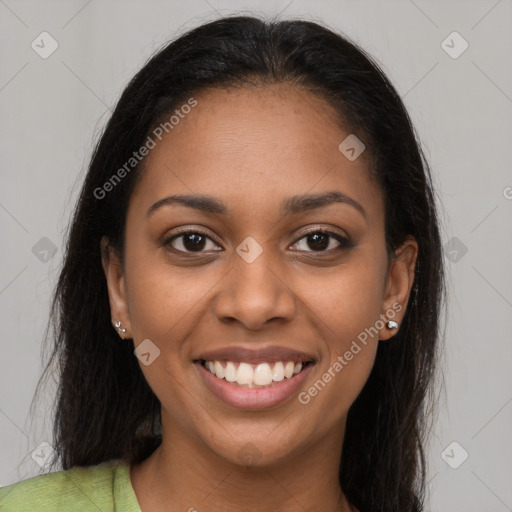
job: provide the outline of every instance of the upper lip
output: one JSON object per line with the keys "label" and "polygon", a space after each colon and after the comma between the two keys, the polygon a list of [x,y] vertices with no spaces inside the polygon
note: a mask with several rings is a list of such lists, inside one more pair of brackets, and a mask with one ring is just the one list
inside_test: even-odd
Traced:
{"label": "upper lip", "polygon": [[249,348],[241,346],[231,346],[204,352],[198,355],[194,360],[213,361],[220,361],[245,362],[253,364],[258,364],[266,362],[291,361],[297,363],[302,362],[315,361],[315,358],[311,354],[281,346],[270,346],[255,348]]}

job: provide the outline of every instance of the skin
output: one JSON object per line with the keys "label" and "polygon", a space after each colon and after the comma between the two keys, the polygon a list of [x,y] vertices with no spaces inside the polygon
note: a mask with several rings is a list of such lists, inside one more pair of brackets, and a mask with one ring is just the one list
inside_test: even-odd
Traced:
{"label": "skin", "polygon": [[[392,318],[401,324],[412,285],[418,246],[412,236],[396,251],[395,258],[388,262],[384,234],[384,204],[381,191],[369,177],[367,153],[350,162],[337,147],[351,132],[337,121],[332,106],[311,93],[286,84],[209,91],[194,96],[199,104],[153,149],[145,160],[146,168],[131,197],[127,217],[124,267],[116,251],[106,251],[107,240],[102,238],[103,264],[107,280],[113,322],[119,320],[136,347],[148,338],[160,349],[160,357],[140,369],[162,404],[162,445],[144,462],[131,468],[131,483],[143,512],[247,510],[256,511],[352,510],[339,487],[338,474],[347,413],[371,373],[379,340],[387,340],[398,332],[382,327],[308,404],[301,404],[295,395],[278,406],[258,411],[241,411],[222,402],[204,385],[192,360],[202,351],[243,344],[249,347],[274,344],[306,351],[317,360],[298,392],[307,390],[348,350],[357,336],[398,303],[404,307]],[[363,205],[366,217],[350,204],[339,203],[282,217],[279,212],[280,203],[292,195],[313,194],[338,190]],[[148,217],[145,212],[157,201],[172,194],[204,194],[221,200],[233,211],[227,215],[207,213],[178,205],[161,207]],[[354,246],[345,248],[332,236],[323,250],[303,231],[307,228],[323,228],[350,239]],[[165,244],[179,227],[200,228],[210,236],[196,253],[186,236]],[[248,264],[235,250],[250,235],[264,250],[256,260]],[[248,442],[257,455],[249,467],[240,461]]]}

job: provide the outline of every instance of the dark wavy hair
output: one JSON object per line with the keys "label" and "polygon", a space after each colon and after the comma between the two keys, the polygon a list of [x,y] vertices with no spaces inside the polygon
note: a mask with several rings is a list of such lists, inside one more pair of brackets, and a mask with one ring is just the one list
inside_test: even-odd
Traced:
{"label": "dark wavy hair", "polygon": [[435,194],[428,165],[402,100],[379,66],[357,45],[320,24],[301,20],[276,21],[244,16],[220,18],[190,30],[155,53],[127,85],[95,148],[66,238],[64,261],[53,297],[45,340],[52,339],[50,358],[39,381],[36,391],[53,363],[58,363],[58,390],[54,405],[53,447],[56,454],[48,467],[88,466],[119,458],[130,464],[142,462],[161,444],[160,402],[146,382],[130,343],[122,343],[112,325],[106,281],[101,262],[100,239],[105,234],[122,257],[127,207],[135,184],[144,169],[144,159],[101,200],[94,193],[142,146],[153,129],[188,98],[207,88],[257,86],[282,82],[304,89],[326,100],[338,112],[340,121],[364,140],[370,160],[370,173],[385,197],[385,237],[389,257],[408,235],[414,236],[419,247],[415,278],[403,323],[393,339],[379,345],[374,366],[364,388],[349,410],[339,474],[340,484],[349,501],[361,511],[416,512],[424,509],[426,468],[424,448],[437,398],[434,385],[443,335],[440,320],[444,298],[445,279]]}

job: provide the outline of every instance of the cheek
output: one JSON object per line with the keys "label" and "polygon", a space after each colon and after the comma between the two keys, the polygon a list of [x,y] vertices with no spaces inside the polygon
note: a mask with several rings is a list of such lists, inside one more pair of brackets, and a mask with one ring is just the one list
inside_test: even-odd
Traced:
{"label": "cheek", "polygon": [[140,258],[135,254],[131,261],[127,261],[127,287],[128,305],[134,340],[154,337],[163,341],[169,339],[171,333],[171,338],[176,338],[178,334],[189,323],[194,320],[194,310],[200,310],[201,304],[214,284],[207,279],[208,273],[197,269],[197,273],[187,269],[181,269],[166,262],[164,256],[155,250],[155,254],[148,254]]}
{"label": "cheek", "polygon": [[312,310],[312,317],[323,340],[324,357],[321,365],[316,368],[312,386],[306,390],[300,401],[320,410],[334,422],[341,416],[346,414],[364,386],[372,370],[378,345],[378,333],[383,324],[380,318],[382,303],[382,286],[385,267],[373,257],[366,257],[362,252],[321,281],[319,286],[309,288],[304,296]]}
{"label": "cheek", "polygon": [[148,252],[143,254],[132,251],[130,261],[127,257],[127,294],[129,298],[129,311],[135,349],[147,338],[153,342],[160,352],[148,365],[138,362],[141,370],[148,384],[158,398],[163,408],[172,411],[172,416],[185,427],[192,428],[194,423],[194,412],[190,410],[190,393],[186,375],[190,362],[184,353],[185,343],[188,334],[201,319],[201,299],[207,295],[208,285],[200,276],[193,277],[166,263],[163,258]]}
{"label": "cheek", "polygon": [[332,351],[344,352],[350,345],[349,340],[356,339],[358,335],[375,324],[381,314],[385,268],[383,263],[372,256],[370,251],[357,250],[344,265],[339,266],[315,281],[315,286],[311,286],[311,280],[306,280],[300,284],[305,303],[321,321],[322,330],[326,333],[325,341]]}
{"label": "cheek", "polygon": [[[343,418],[362,390],[370,374],[374,364],[379,341],[376,326],[379,316],[378,302],[367,293],[365,301],[359,302],[356,297],[329,310],[330,316],[324,315],[318,325],[323,325],[324,357],[320,364],[314,368],[315,372],[311,379],[311,385],[297,398],[311,414],[312,421],[320,414],[323,418],[323,428],[325,433]],[[328,322],[329,328],[325,328]]]}

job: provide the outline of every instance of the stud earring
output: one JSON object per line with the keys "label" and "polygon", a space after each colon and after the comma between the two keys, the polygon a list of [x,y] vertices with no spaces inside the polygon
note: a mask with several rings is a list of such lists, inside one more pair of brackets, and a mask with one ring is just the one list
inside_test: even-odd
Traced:
{"label": "stud earring", "polygon": [[125,328],[121,328],[122,323],[121,321],[117,321],[114,325],[118,332],[122,334],[124,334],[126,333],[126,329]]}
{"label": "stud earring", "polygon": [[394,329],[398,328],[398,324],[399,325],[396,321],[390,320],[386,323],[386,327],[389,329]]}

